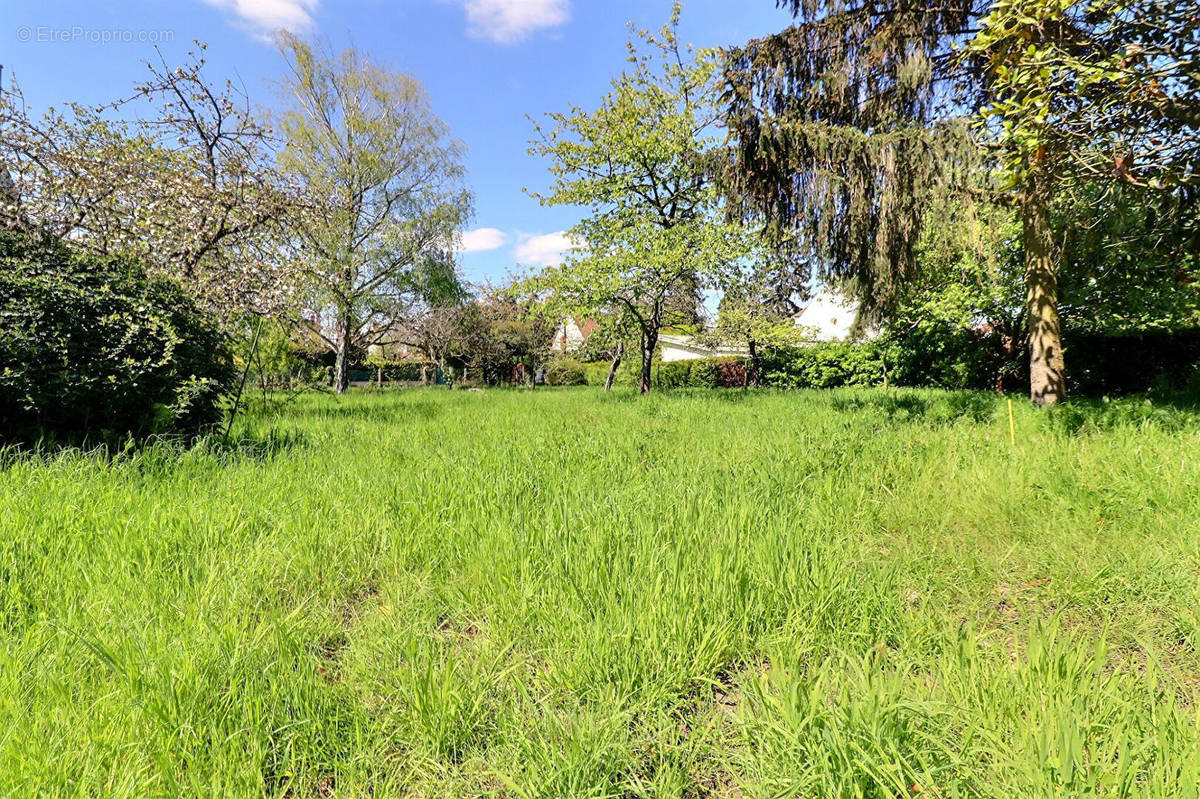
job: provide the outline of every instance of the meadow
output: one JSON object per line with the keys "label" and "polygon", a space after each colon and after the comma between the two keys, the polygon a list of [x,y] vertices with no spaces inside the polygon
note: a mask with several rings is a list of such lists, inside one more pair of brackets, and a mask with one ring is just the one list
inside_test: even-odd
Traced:
{"label": "meadow", "polygon": [[485,391],[402,390],[302,396],[287,404],[258,405],[236,425],[232,446],[214,440],[187,447],[163,443],[109,457],[78,453],[3,456],[0,479],[0,796],[159,797],[924,797],[1200,797],[1200,422],[1195,413],[1127,403],[1070,405],[1046,414],[1018,401],[1013,445],[1005,399],[985,394],[908,391],[602,393],[589,388]]}

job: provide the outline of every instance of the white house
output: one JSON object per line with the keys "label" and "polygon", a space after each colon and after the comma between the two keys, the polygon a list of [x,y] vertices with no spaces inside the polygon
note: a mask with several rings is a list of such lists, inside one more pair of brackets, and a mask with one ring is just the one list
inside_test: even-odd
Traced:
{"label": "white house", "polygon": [[823,342],[844,340],[850,337],[851,330],[858,316],[859,304],[833,289],[822,289],[806,306],[792,317],[795,327],[809,330],[811,340]]}
{"label": "white house", "polygon": [[564,319],[556,330],[551,343],[552,352],[569,353],[577,351],[582,347],[592,332],[598,327],[598,323],[591,319],[583,318],[569,318]]}
{"label": "white house", "polygon": [[[849,338],[858,314],[859,307],[858,303],[831,289],[822,289],[804,308],[792,317],[794,327],[806,329],[807,341],[818,342],[842,341]],[[662,361],[666,362],[717,357],[747,357],[748,348],[723,345],[715,348],[703,346],[690,336],[664,334],[659,337]],[[869,339],[875,335],[869,329],[864,336]]]}
{"label": "white house", "polygon": [[698,343],[694,337],[669,334],[664,334],[659,337],[662,362],[668,362],[718,357],[744,357],[748,355],[748,350],[740,347],[722,346],[715,348],[706,347]]}

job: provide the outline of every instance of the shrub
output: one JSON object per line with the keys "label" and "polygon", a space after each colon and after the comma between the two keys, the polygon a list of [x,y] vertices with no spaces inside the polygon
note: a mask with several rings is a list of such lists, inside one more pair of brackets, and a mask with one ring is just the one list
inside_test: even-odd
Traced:
{"label": "shrub", "polygon": [[1150,331],[1112,334],[1068,331],[1064,332],[1064,350],[1069,394],[1092,396],[1138,393],[1159,389],[1176,390],[1194,390],[1200,368],[1200,329],[1175,331]]}
{"label": "shrub", "polygon": [[239,370],[245,368],[247,360],[251,359],[248,385],[272,388],[292,388],[298,385],[331,382],[332,358],[328,364],[318,364],[310,352],[296,346],[284,326],[273,320],[264,320],[256,349],[251,360],[252,349],[259,320],[248,317],[235,326],[232,341],[235,364]]}
{"label": "shrub", "polygon": [[545,379],[547,384],[553,386],[578,386],[587,384],[587,378],[583,364],[573,359],[567,358],[558,358],[548,363],[545,368]]}
{"label": "shrub", "polygon": [[236,381],[227,339],[174,281],[148,276],[142,265],[129,259],[97,257],[75,251],[56,241],[0,232],[0,438],[27,443],[46,438],[64,443],[166,433],[193,435],[221,420],[223,398]]}
{"label": "shrub", "polygon": [[657,387],[664,388],[678,388],[688,386],[692,365],[692,361],[671,361],[659,363],[655,371],[654,382]]}
{"label": "shrub", "polygon": [[746,385],[747,373],[744,360],[736,358],[704,358],[660,363],[655,373],[655,385],[661,388],[725,388],[742,387]]}
{"label": "shrub", "polygon": [[1018,352],[1012,361],[1008,358],[997,334],[958,329],[945,325],[925,325],[899,334],[894,333],[876,345],[885,349],[890,380],[898,385],[960,389],[994,389],[1002,376],[1014,385],[1028,381],[1027,355]]}
{"label": "shrub", "polygon": [[437,369],[437,364],[431,361],[419,360],[394,360],[368,359],[362,368],[369,372],[371,381],[380,378],[385,382],[420,382],[424,380],[432,381],[435,377]]}
{"label": "shrub", "polygon": [[[640,356],[636,351],[631,357],[627,352],[620,365],[614,379],[614,385],[621,386],[636,386],[639,378]],[[603,386],[611,366],[611,360],[590,361],[582,364],[587,385],[594,386]]]}
{"label": "shrub", "polygon": [[[1120,395],[1160,390],[1187,391],[1200,372],[1200,330],[1189,329],[1173,331],[1108,332],[1080,330],[1064,330],[1063,339],[1069,395],[1087,396]],[[1028,384],[1028,350],[1020,351],[1010,358],[996,335],[963,330],[929,328],[894,336],[869,346],[885,347],[890,378],[897,385],[962,389],[992,389],[1002,381],[1011,388]]]}
{"label": "shrub", "polygon": [[885,347],[877,342],[861,343],[831,342],[791,348],[782,348],[765,352],[760,357],[763,385],[781,388],[828,388],[844,386],[868,386],[881,384],[884,379]]}

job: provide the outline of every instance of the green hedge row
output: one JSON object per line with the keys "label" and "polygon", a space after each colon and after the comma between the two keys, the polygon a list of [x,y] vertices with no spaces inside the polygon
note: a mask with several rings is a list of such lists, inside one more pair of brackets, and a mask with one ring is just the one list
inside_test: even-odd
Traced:
{"label": "green hedge row", "polygon": [[374,380],[381,379],[385,382],[420,382],[424,379],[431,381],[435,378],[437,370],[437,364],[431,361],[417,360],[370,360],[355,369],[370,375],[365,379]]}
{"label": "green hedge row", "polygon": [[830,388],[844,386],[868,386],[881,384],[885,381],[886,345],[874,342],[860,344],[841,342],[833,342],[769,351],[760,355],[760,367],[763,385],[780,388]]}
{"label": "green hedge row", "polygon": [[589,382],[584,364],[574,359],[568,358],[556,358],[545,366],[544,375],[547,385],[554,386],[574,386],[587,385]]}
{"label": "green hedge row", "polygon": [[654,385],[663,388],[723,388],[744,387],[747,383],[747,368],[742,358],[706,358],[690,360],[663,362],[657,365],[654,376]]}

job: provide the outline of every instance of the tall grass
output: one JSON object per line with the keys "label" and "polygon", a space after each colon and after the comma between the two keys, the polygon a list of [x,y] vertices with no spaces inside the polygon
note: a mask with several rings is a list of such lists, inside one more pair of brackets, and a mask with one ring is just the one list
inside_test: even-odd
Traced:
{"label": "tall grass", "polygon": [[474,393],[421,390],[305,397],[275,414],[250,414],[234,432],[240,445],[158,446],[119,455],[6,456],[0,477],[0,796],[96,796],[927,797],[1197,797],[1200,784],[1200,428],[1189,414],[1080,406],[1052,415],[1019,408],[1014,448],[1003,402],[989,395],[874,391],[667,394],[645,398],[581,389]]}

